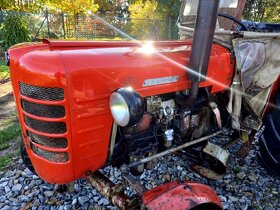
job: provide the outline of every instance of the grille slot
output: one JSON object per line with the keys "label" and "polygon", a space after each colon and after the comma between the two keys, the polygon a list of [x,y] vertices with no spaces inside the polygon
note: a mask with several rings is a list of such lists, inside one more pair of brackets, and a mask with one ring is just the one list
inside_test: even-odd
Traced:
{"label": "grille slot", "polygon": [[31,144],[31,148],[34,153],[42,157],[43,158],[48,160],[52,162],[65,162],[69,161],[69,156],[67,152],[57,152],[47,151],[38,147],[33,144]]}
{"label": "grille slot", "polygon": [[25,100],[23,100],[22,98],[21,103],[23,110],[30,114],[41,117],[55,118],[64,117],[65,115],[65,109],[63,106],[55,105],[45,105],[29,102]]}
{"label": "grille slot", "polygon": [[41,121],[24,116],[24,119],[27,126],[35,130],[46,133],[58,134],[65,133],[66,131],[66,124],[63,122],[49,122]]}
{"label": "grille slot", "polygon": [[31,138],[32,141],[40,145],[45,146],[52,148],[67,148],[68,144],[67,139],[65,138],[56,138],[48,137],[36,134],[29,131],[27,131],[27,135]]}
{"label": "grille slot", "polygon": [[53,101],[59,101],[64,99],[64,92],[62,88],[61,88],[41,87],[29,85],[21,82],[19,82],[20,93],[25,96],[31,98],[40,100]]}

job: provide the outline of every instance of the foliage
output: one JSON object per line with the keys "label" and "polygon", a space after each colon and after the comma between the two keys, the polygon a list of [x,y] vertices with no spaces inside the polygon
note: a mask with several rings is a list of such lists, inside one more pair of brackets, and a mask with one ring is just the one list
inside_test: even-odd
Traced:
{"label": "foliage", "polygon": [[173,19],[173,20],[177,19],[179,14],[181,3],[179,0],[158,0],[158,2],[160,9],[161,10],[165,13],[168,18],[169,16],[169,19]]}
{"label": "foliage", "polygon": [[80,14],[85,14],[89,12],[94,13],[98,10],[98,5],[93,3],[93,1],[91,0],[48,0],[46,3],[46,7],[49,12],[54,13],[62,13],[75,14],[73,15]]}
{"label": "foliage", "polygon": [[280,1],[278,0],[247,0],[244,10],[243,18],[246,19],[262,22],[280,22]]}
{"label": "foliage", "polygon": [[95,5],[96,3],[99,7],[98,11],[103,14],[105,14],[109,12],[111,12],[115,10],[115,6],[112,1],[104,0],[95,0],[94,3],[95,1]]}
{"label": "foliage", "polygon": [[[166,15],[160,11],[158,9],[158,4],[156,0],[136,0],[135,3],[129,6],[130,15],[132,27],[131,28],[131,35],[138,38],[147,39],[155,39],[157,35],[157,24],[159,22],[154,20],[164,20],[166,19]],[[145,19],[150,19],[150,21],[145,21]]]}
{"label": "foliage", "polygon": [[37,12],[48,11],[54,13],[63,13],[80,14],[84,14],[90,11],[91,12],[93,13],[97,11],[99,5],[95,4],[94,4],[92,0],[1,0],[0,7],[1,5],[1,10],[9,11],[28,12]]}
{"label": "foliage", "polygon": [[131,21],[131,32],[132,36],[143,39],[158,39],[159,37],[162,39],[168,39],[172,38],[171,35],[173,30],[174,30],[173,26],[175,22],[171,21],[177,19],[179,12],[180,4],[180,0],[130,0],[130,4],[129,9]]}
{"label": "foliage", "polygon": [[3,39],[1,42],[1,48],[2,46],[3,50],[6,50],[13,45],[18,43],[30,41],[29,35],[29,31],[28,31],[26,22],[25,21],[21,16],[13,14],[10,14],[5,20],[4,25],[1,31],[2,37],[3,35]]}
{"label": "foliage", "polygon": [[27,12],[38,12],[44,8],[45,3],[46,5],[46,0],[1,0],[1,10],[10,11]]}

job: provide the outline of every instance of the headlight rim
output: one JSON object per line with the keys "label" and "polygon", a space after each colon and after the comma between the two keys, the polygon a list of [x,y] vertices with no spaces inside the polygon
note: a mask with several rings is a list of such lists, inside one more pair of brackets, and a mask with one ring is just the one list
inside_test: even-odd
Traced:
{"label": "headlight rim", "polygon": [[[138,93],[131,88],[125,87],[115,90],[111,95],[110,98],[110,107],[111,113],[114,119],[119,126],[124,127],[130,127],[139,123],[142,118],[144,115],[144,100],[139,93]],[[111,99],[114,95],[114,93],[119,93],[126,103],[127,107],[128,107],[129,119],[128,123],[120,125],[116,120],[113,113],[112,112],[112,108]]]}

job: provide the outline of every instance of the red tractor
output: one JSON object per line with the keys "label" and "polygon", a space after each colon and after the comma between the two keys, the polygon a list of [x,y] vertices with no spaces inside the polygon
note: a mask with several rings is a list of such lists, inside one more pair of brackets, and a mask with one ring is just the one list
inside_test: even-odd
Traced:
{"label": "red tractor", "polygon": [[[123,209],[138,207],[152,209],[190,209],[194,207],[208,205],[209,209],[222,209],[221,203],[214,192],[207,186],[187,182],[181,183],[177,182],[169,183],[146,192],[140,187],[131,174],[141,174],[145,168],[152,169],[156,163],[156,159],[173,152],[181,153],[196,160],[192,169],[212,180],[219,179],[225,172],[229,153],[223,148],[207,141],[211,137],[223,134],[223,128],[233,128],[239,131],[251,132],[248,140],[244,145],[249,145],[256,130],[261,129],[263,116],[268,130],[261,139],[261,159],[272,169],[279,165],[279,138],[277,125],[279,129],[279,108],[268,108],[269,100],[279,107],[280,101],[278,82],[280,64],[278,51],[280,43],[278,33],[263,33],[249,32],[244,24],[234,17],[223,14],[219,14],[236,22],[240,31],[220,30],[217,23],[219,0],[184,1],[182,5],[178,26],[183,39],[179,41],[149,42],[128,41],[123,42],[63,41],[44,40],[40,43],[27,43],[14,46],[9,51],[11,75],[16,104],[22,131],[22,150],[24,158],[40,177],[50,183],[65,184],[86,176],[90,183],[114,204]],[[97,170],[109,165],[120,167],[125,179],[135,188],[140,196],[136,198],[128,198],[121,190]],[[237,1],[221,1],[227,6],[237,5]],[[190,27],[196,14],[194,29]]]}

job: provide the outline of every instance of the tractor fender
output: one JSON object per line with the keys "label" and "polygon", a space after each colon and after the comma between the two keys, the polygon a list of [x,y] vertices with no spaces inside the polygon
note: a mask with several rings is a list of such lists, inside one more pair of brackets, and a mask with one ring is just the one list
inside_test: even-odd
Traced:
{"label": "tractor fender", "polygon": [[219,210],[223,209],[221,202],[213,189],[206,185],[194,182],[183,182],[175,181],[173,182],[167,183],[152,189],[143,193],[142,198],[143,204],[148,208],[146,209],[157,210],[171,209],[182,210],[199,209],[203,208],[204,209]]}

